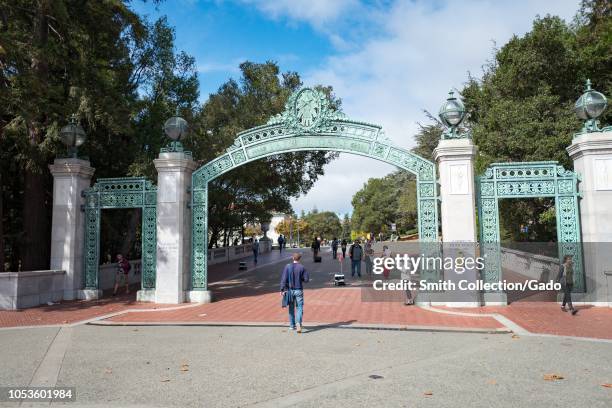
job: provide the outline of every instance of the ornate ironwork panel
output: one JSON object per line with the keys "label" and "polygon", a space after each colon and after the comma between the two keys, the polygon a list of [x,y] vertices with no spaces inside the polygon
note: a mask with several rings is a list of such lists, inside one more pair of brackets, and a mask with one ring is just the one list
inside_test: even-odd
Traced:
{"label": "ornate ironwork panel", "polygon": [[156,219],[157,189],[150,181],[144,178],[131,178],[114,178],[100,179],[90,188],[84,191],[85,203],[84,207],[85,215],[85,244],[84,257],[85,289],[98,289],[99,254],[100,250],[99,245],[101,209],[117,209],[142,208],[142,280],[141,284],[143,288],[154,288],[156,276]]}
{"label": "ornate ironwork panel", "polygon": [[270,119],[267,124],[244,131],[238,134],[233,144],[220,156],[198,169],[192,176],[192,208],[193,214],[192,237],[192,289],[207,289],[208,225],[208,208],[207,203],[208,183],[223,174],[245,163],[276,154],[300,151],[330,151],[351,153],[372,158],[386,162],[413,173],[417,178],[418,219],[420,239],[427,242],[436,242],[438,238],[438,196],[435,164],[403,148],[393,145],[378,125],[348,119],[342,112],[333,109],[326,95],[316,90],[305,88],[293,94],[288,100],[284,112]]}
{"label": "ornate ironwork panel", "polygon": [[498,281],[501,277],[501,254],[498,200],[504,198],[550,197],[555,199],[556,218],[557,222],[558,252],[560,260],[566,255],[572,255],[574,262],[574,287],[576,291],[585,291],[580,227],[578,182],[579,178],[577,173],[565,169],[555,161],[537,162],[495,163],[488,167],[482,176],[477,177],[478,193],[478,208],[480,229],[481,247],[486,259],[484,279],[489,282]]}

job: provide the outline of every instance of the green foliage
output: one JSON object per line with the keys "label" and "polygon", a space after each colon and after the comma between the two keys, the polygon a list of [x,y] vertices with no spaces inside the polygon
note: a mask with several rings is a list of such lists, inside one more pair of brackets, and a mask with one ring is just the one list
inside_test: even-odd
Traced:
{"label": "green foliage", "polygon": [[[571,143],[572,135],[581,129],[582,124],[573,113],[573,105],[583,91],[585,80],[590,78],[595,88],[609,97],[612,92],[612,15],[609,1],[582,1],[580,10],[573,24],[568,24],[559,18],[548,16],[534,20],[532,30],[521,37],[515,36],[495,53],[495,59],[486,67],[482,80],[471,78],[462,92],[469,117],[467,124],[479,149],[477,161],[477,173],[481,173],[491,162],[557,160],[567,168],[572,168],[571,160],[565,150]],[[525,240],[532,238],[516,233],[517,223],[533,223],[538,239],[546,241],[557,235],[554,221],[541,222],[543,214],[551,214],[550,205],[546,206],[536,200],[512,201],[500,206],[501,226],[506,232],[506,238]],[[603,124],[612,123],[612,110],[608,109],[601,119]]]}
{"label": "green foliage", "polygon": [[362,189],[355,194],[352,199],[353,211],[351,221],[352,231],[367,231],[377,235],[381,232],[386,235],[390,232],[392,222],[396,223],[399,232],[414,228],[417,220],[416,197],[416,186],[415,177],[409,173],[402,171],[398,171],[383,178],[370,178]]}
{"label": "green foliage", "polygon": [[[240,229],[245,222],[255,222],[269,218],[272,211],[291,213],[290,198],[308,192],[323,171],[323,166],[337,156],[333,153],[319,152],[298,152],[274,156],[255,161],[239,167],[211,182],[209,197],[209,226],[212,236],[209,242],[214,245],[221,236],[225,237]],[[272,61],[261,64],[245,62],[240,65],[241,81],[230,80],[221,86],[216,93],[211,95],[194,120],[194,133],[185,143],[202,164],[215,158],[231,145],[239,132],[265,123],[270,117],[283,111],[285,103],[290,94],[300,87],[301,83],[298,73],[292,72],[281,74],[278,65]],[[320,89],[330,95],[335,106],[339,106],[341,102],[333,97],[330,87]]]}
{"label": "green foliage", "polygon": [[314,236],[329,240],[342,235],[342,226],[339,218],[336,213],[329,211],[323,211],[321,212],[314,210],[305,215],[304,220],[307,225],[306,231],[300,232],[306,237],[310,237]]}

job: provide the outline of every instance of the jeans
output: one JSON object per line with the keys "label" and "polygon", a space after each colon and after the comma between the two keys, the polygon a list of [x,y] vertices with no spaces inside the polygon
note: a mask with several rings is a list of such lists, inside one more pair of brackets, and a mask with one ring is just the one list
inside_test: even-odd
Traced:
{"label": "jeans", "polygon": [[351,277],[354,277],[355,273],[357,273],[358,277],[361,277],[361,260],[351,260]]}
{"label": "jeans", "polygon": [[563,308],[567,304],[570,310],[574,310],[573,306],[571,296],[573,285],[564,285],[563,288],[564,293],[562,305]]}
{"label": "jeans", "polygon": [[337,257],[337,248],[332,248],[332,255],[333,259],[336,259]]}
{"label": "jeans", "polygon": [[[302,323],[304,298],[303,290],[299,289],[288,289],[292,291],[293,298],[293,302],[288,305],[289,321],[291,328],[296,327],[296,320],[301,327]],[[297,315],[296,317],[295,307],[297,304]]]}
{"label": "jeans", "polygon": [[256,265],[258,256],[258,251],[254,250],[253,253],[254,262]]}

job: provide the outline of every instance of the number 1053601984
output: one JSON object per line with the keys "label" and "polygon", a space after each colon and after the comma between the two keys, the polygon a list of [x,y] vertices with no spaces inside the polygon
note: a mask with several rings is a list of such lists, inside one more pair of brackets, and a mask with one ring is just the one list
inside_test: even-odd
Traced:
{"label": "number 1053601984", "polygon": [[68,402],[76,400],[76,392],[74,387],[0,387],[0,402],[21,401],[37,401],[41,402],[60,401]]}

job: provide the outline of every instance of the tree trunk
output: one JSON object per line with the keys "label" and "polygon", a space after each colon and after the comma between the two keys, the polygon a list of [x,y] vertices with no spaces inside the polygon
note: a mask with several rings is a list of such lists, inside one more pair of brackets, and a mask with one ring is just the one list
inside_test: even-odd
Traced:
{"label": "tree trunk", "polygon": [[[49,265],[50,245],[50,224],[47,204],[46,161],[39,153],[39,146],[43,141],[45,132],[44,128],[46,121],[45,113],[41,113],[34,122],[28,124],[28,134],[30,146],[30,160],[35,164],[25,165],[24,179],[23,212],[24,233],[21,252],[22,258],[21,266],[22,270],[28,270],[47,269]],[[32,66],[36,75],[36,84],[41,95],[46,95],[48,82],[48,65],[46,59],[46,49],[48,41],[48,17],[49,2],[45,0],[39,3],[36,15],[34,49],[32,60]],[[36,169],[37,164],[43,168]]]}
{"label": "tree trunk", "polygon": [[21,254],[22,254],[22,270],[33,270],[48,269],[49,265],[50,247],[50,228],[49,215],[47,205],[47,186],[45,174],[39,173],[26,169],[24,181],[24,200],[23,215],[24,231]]}

